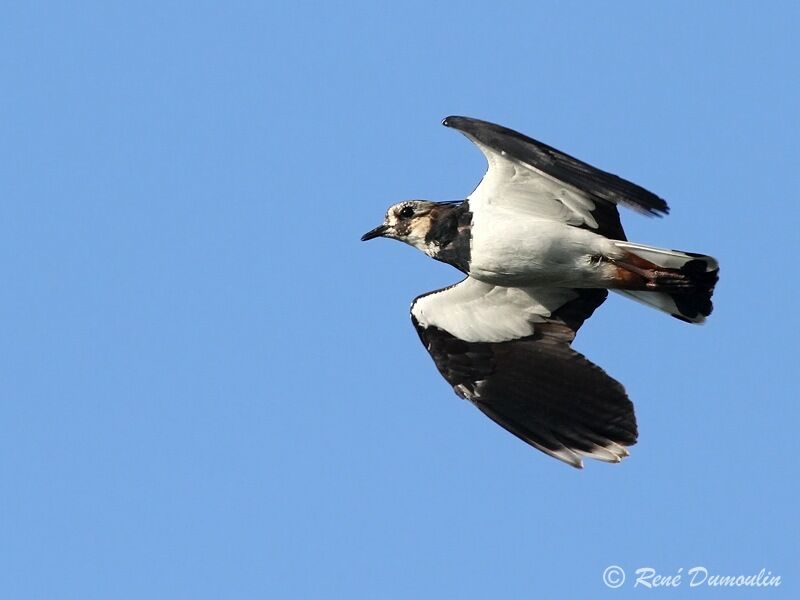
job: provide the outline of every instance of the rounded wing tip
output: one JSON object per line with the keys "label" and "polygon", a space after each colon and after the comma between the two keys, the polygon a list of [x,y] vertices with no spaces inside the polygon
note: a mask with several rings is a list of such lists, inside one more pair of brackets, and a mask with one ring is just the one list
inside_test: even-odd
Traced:
{"label": "rounded wing tip", "polygon": [[659,197],[657,197],[658,202],[654,203],[657,204],[649,211],[649,215],[661,218],[670,214],[670,208],[666,201]]}

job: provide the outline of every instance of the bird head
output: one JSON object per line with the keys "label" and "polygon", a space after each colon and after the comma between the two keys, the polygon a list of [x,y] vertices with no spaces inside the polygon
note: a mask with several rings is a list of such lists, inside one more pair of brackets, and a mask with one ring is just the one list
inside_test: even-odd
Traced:
{"label": "bird head", "polygon": [[383,223],[362,236],[360,240],[365,241],[380,237],[399,240],[417,248],[427,253],[429,248],[426,238],[432,226],[432,210],[438,205],[433,202],[418,200],[412,200],[395,204],[388,209]]}

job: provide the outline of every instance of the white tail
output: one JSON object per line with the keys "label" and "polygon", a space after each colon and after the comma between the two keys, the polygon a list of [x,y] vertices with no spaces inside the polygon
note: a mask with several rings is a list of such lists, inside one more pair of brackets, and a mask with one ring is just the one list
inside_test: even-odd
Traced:
{"label": "white tail", "polygon": [[621,249],[660,268],[684,277],[692,285],[681,290],[673,289],[668,291],[654,290],[633,290],[613,289],[617,293],[667,313],[681,320],[692,323],[703,323],[712,310],[711,297],[718,278],[719,263],[711,256],[665,249],[627,242],[618,241],[614,244]]}

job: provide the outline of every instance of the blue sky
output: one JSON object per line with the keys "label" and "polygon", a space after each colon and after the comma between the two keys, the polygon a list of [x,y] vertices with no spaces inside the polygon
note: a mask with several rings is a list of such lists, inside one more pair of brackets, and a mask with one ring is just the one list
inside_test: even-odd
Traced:
{"label": "blue sky", "polygon": [[[796,2],[551,3],[258,3],[99,3],[6,5],[0,24],[0,167],[2,286],[0,293],[0,596],[6,598],[446,598],[625,597],[649,594],[630,582],[634,569],[649,565],[665,576],[700,565],[717,574],[752,574],[764,568],[784,577],[780,589],[759,590],[765,598],[798,597],[797,369],[798,124],[800,53]],[[391,203],[408,198],[455,199],[468,195],[484,171],[483,158],[463,137],[438,125],[447,114],[465,114],[506,124],[651,189],[671,202],[672,214],[663,220],[623,214],[630,240],[714,254],[723,265],[714,314],[705,327],[691,327],[620,298],[612,298],[581,331],[575,346],[624,383],[637,408],[641,441],[622,465],[590,464],[580,473],[535,451],[498,428],[450,391],[419,342],[406,313],[412,297],[457,281],[457,272],[393,241],[358,242]],[[688,587],[664,596],[745,597],[754,591]],[[605,587],[600,575],[612,563],[628,571],[629,581],[615,591]]]}

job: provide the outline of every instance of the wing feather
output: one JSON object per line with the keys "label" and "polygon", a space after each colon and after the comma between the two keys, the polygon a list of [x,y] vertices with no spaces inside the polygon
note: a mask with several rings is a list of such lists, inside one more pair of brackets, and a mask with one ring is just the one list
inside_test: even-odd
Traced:
{"label": "wing feather", "polygon": [[[470,313],[458,310],[466,303],[474,310],[482,302],[492,304],[492,313],[499,316],[506,307],[509,311],[519,311],[519,303],[502,305],[503,296],[492,295],[486,287],[472,285],[467,278],[459,284],[419,298],[412,305],[412,320],[423,344],[431,355],[439,371],[458,395],[469,400],[486,415],[505,429],[540,450],[573,466],[582,467],[581,455],[615,463],[628,454],[624,447],[636,443],[637,431],[633,407],[622,386],[599,367],[571,348],[570,344],[578,328],[607,297],[606,290],[562,290],[563,304],[544,315],[534,289],[526,289],[537,317],[531,321],[529,331],[499,339],[492,330],[483,331],[488,340],[459,338],[462,329],[451,318],[454,312],[468,319]],[[424,300],[437,295],[436,302]]]}
{"label": "wing feather", "polygon": [[443,125],[462,131],[486,156],[489,167],[482,181],[470,197],[471,204],[480,211],[481,204],[503,205],[528,214],[594,230],[613,239],[625,239],[616,206],[620,204],[649,215],[668,214],[668,204],[661,198],[638,185],[592,166],[552,147],[507,128],[481,120],[451,115],[443,121]]}

